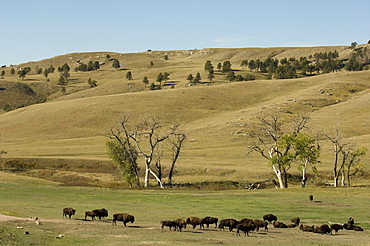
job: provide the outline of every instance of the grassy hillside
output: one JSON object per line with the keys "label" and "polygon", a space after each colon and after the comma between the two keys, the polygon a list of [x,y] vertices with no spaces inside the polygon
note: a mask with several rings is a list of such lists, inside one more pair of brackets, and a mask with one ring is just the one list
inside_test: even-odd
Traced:
{"label": "grassy hillside", "polygon": [[[271,110],[280,111],[287,124],[292,117],[308,112],[311,118],[309,125],[314,131],[332,131],[337,128],[344,136],[370,149],[370,103],[370,71],[352,72],[343,71],[304,78],[285,80],[265,80],[261,74],[258,80],[228,83],[223,74],[216,72],[216,76],[211,86],[202,85],[188,86],[187,75],[199,72],[205,79],[204,64],[209,59],[215,67],[220,62],[230,60],[233,68],[237,73],[244,74],[251,73],[239,66],[243,59],[264,59],[271,57],[279,59],[293,57],[309,56],[319,52],[339,51],[341,59],[347,59],[350,53],[346,47],[311,47],[313,48],[217,49],[210,49],[186,51],[157,51],[132,54],[100,53],[69,54],[37,62],[19,65],[18,67],[31,66],[32,72],[21,82],[25,84],[37,83],[46,85],[33,88],[38,94],[49,95],[45,103],[37,104],[0,114],[1,149],[8,151],[7,158],[29,158],[68,159],[71,163],[83,160],[107,161],[105,142],[108,129],[113,126],[123,111],[129,112],[135,118],[149,113],[162,118],[168,123],[178,119],[189,135],[178,164],[179,175],[175,181],[193,181],[195,175],[201,180],[222,180],[226,178],[236,180],[252,179],[257,180],[272,176],[266,161],[255,155],[246,159],[246,151],[248,140],[244,135],[246,131],[245,125],[253,123],[257,114]],[[66,95],[62,95],[59,90],[47,93],[47,85],[56,86],[59,73],[49,75],[49,82],[41,75],[35,74],[36,67],[60,66],[67,62],[71,67],[71,76]],[[154,82],[159,72],[170,72],[170,84],[175,84],[174,88],[165,85],[161,91],[151,91],[142,84],[143,76],[148,76],[150,83]],[[79,72],[72,71],[78,60],[86,63],[90,60],[104,62],[99,71]],[[331,168],[332,155],[328,147],[322,154],[322,163],[320,169],[329,172]],[[121,70],[115,70],[105,55],[107,54],[121,62]],[[10,68],[6,68],[5,80],[9,82],[19,82],[19,77],[9,75]],[[88,77],[97,80],[98,86],[90,89],[87,82]],[[127,81],[125,77],[127,71],[131,71],[135,80]],[[170,57],[167,62],[163,58],[166,54]],[[369,158],[364,164],[370,168]],[[149,69],[150,60],[155,64]],[[164,163],[170,157],[164,156]]]}

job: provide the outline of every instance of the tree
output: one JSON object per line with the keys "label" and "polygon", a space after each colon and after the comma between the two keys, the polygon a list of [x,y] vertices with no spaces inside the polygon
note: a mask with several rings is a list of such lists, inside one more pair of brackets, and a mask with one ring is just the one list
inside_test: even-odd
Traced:
{"label": "tree", "polygon": [[355,50],[355,49],[358,44],[357,42],[352,42],[351,45],[351,49]]}
{"label": "tree", "polygon": [[363,163],[361,162],[363,157],[366,155],[367,151],[368,150],[364,147],[360,147],[358,148],[350,149],[341,153],[345,156],[346,156],[346,159],[343,172],[344,176],[344,181],[341,185],[351,186],[351,177],[355,175],[357,173],[362,170],[362,167]]}
{"label": "tree", "polygon": [[4,77],[5,73],[5,71],[3,69],[1,72],[1,77]]}
{"label": "tree", "polygon": [[15,69],[13,67],[10,72],[11,75],[14,75],[15,73]]}
{"label": "tree", "polygon": [[235,75],[234,71],[229,71],[226,76],[226,79],[229,80],[230,84],[234,79],[235,81]]}
{"label": "tree", "polygon": [[211,61],[208,60],[208,62],[207,60],[204,67],[205,71],[210,72],[212,70],[213,72],[213,68],[214,68],[211,62]]}
{"label": "tree", "polygon": [[168,55],[167,54],[164,56],[164,60],[167,62],[169,59]]}
{"label": "tree", "polygon": [[147,76],[144,77],[142,82],[144,83],[145,87],[149,84],[149,80]]}
{"label": "tree", "polygon": [[222,65],[220,62],[217,64],[217,67],[218,71],[221,71]]}
{"label": "tree", "polygon": [[150,61],[149,68],[153,67],[154,65],[153,61]]}
{"label": "tree", "polygon": [[49,69],[45,69],[43,75],[44,73],[44,77],[47,79],[45,80],[48,80],[48,76],[50,72],[50,70]]}
{"label": "tree", "polygon": [[231,65],[230,61],[225,61],[224,63],[223,61],[222,69],[222,73],[229,73],[227,72],[231,71]]}
{"label": "tree", "polygon": [[97,81],[96,80],[92,80],[91,78],[88,79],[88,83],[90,86],[90,88],[96,87],[97,85]]}
{"label": "tree", "polygon": [[129,185],[131,187],[134,182],[136,182],[137,187],[140,187],[140,183],[138,174],[138,170],[137,159],[138,155],[136,150],[126,142],[122,142],[122,140],[119,135],[113,135],[116,133],[111,134],[112,139],[106,143],[108,150],[110,158],[117,167],[119,169],[120,173],[123,178]]}
{"label": "tree", "polygon": [[283,137],[283,141],[286,141],[286,145],[290,144],[295,151],[294,157],[298,162],[298,168],[302,174],[302,188],[305,188],[307,179],[306,176],[307,169],[310,165],[315,173],[317,168],[313,165],[318,162],[318,158],[320,155],[320,147],[317,138],[316,139],[305,133],[301,133],[295,134],[297,135],[291,134],[285,134]]}
{"label": "tree", "polygon": [[38,74],[42,74],[43,70],[42,68],[38,68],[36,73]]}
{"label": "tree", "polygon": [[147,116],[142,118],[141,121],[135,124],[129,124],[130,117],[124,112],[122,119],[119,122],[117,128],[110,130],[110,138],[118,143],[122,146],[126,146],[131,149],[134,148],[137,152],[138,155],[143,157],[145,162],[145,171],[144,186],[149,187],[149,176],[152,175],[157,181],[160,187],[163,188],[163,185],[159,175],[152,170],[152,165],[155,161],[158,167],[161,154],[160,154],[161,145],[171,137],[178,134],[179,124],[174,124],[168,128],[164,126],[162,122],[158,120],[153,116]]}
{"label": "tree", "polygon": [[164,80],[166,84],[167,82],[170,78],[169,77],[170,74],[168,72],[164,72],[163,76],[163,80]]}
{"label": "tree", "polygon": [[131,71],[128,71],[126,74],[126,79],[129,80],[133,80],[133,79]]}
{"label": "tree", "polygon": [[194,78],[192,74],[189,74],[187,78],[185,79],[189,80],[190,83],[192,83]]}
{"label": "tree", "polygon": [[164,79],[164,75],[161,73],[159,73],[156,79],[157,80],[155,81],[160,83],[160,88],[162,84],[162,82]]}
{"label": "tree", "polygon": [[215,77],[213,68],[210,70],[209,70],[207,78],[208,78],[211,83],[214,77]]}
{"label": "tree", "polygon": [[120,62],[116,59],[115,58],[112,64],[112,67],[116,69],[117,70],[121,67],[120,64]]}
{"label": "tree", "polygon": [[250,136],[256,140],[249,146],[248,153],[256,152],[260,154],[263,158],[267,159],[275,174],[278,180],[279,188],[288,188],[288,177],[287,172],[290,168],[292,163],[297,156],[297,153],[295,152],[291,142],[286,140],[289,136],[295,138],[304,129],[309,117],[303,116],[293,122],[293,129],[289,132],[285,133],[280,129],[281,124],[279,121],[280,117],[275,113],[263,115],[256,116],[260,123],[258,126],[252,128]]}
{"label": "tree", "polygon": [[65,81],[65,83],[68,83],[68,80],[70,76],[69,70],[66,69],[61,72],[61,76],[64,77]]}
{"label": "tree", "polygon": [[24,79],[28,72],[28,70],[26,69],[22,69],[18,71],[19,77],[23,80]]}
{"label": "tree", "polygon": [[169,142],[171,143],[172,151],[172,160],[171,165],[168,176],[168,183],[171,184],[172,184],[172,180],[176,163],[180,154],[181,149],[183,144],[186,139],[187,135],[184,132],[180,131],[178,126],[176,125],[174,125],[175,129],[173,129],[174,134],[169,138]]}
{"label": "tree", "polygon": [[201,80],[201,76],[199,72],[198,72],[193,80],[193,83],[196,84],[200,82]]}

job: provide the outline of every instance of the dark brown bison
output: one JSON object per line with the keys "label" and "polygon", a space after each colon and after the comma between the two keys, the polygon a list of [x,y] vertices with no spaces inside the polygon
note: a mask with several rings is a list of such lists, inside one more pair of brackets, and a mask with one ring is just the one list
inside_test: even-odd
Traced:
{"label": "dark brown bison", "polygon": [[300,224],[299,229],[303,231],[305,231],[312,232],[313,230],[313,226],[303,225],[305,224]]}
{"label": "dark brown bison", "polygon": [[183,228],[186,228],[186,221],[182,219],[179,219],[175,220],[177,230],[181,232]]}
{"label": "dark brown bison", "polygon": [[172,221],[162,221],[160,222],[162,226],[161,227],[162,231],[165,226],[168,227],[169,227],[170,231],[171,231],[172,226],[173,227],[175,231],[177,226],[176,222],[171,220]]}
{"label": "dark brown bison", "polygon": [[254,231],[256,227],[254,223],[254,222],[251,221],[247,223],[242,223],[237,225],[237,230],[236,235],[239,235],[240,237],[240,231],[243,231],[247,237],[248,235],[249,237],[249,232],[252,231]]}
{"label": "dark brown bison", "polygon": [[313,195],[309,195],[309,200],[312,201],[313,201],[314,198]]}
{"label": "dark brown bison", "polygon": [[247,224],[252,221],[252,219],[244,218],[239,221],[240,224],[245,223]]}
{"label": "dark brown bison", "polygon": [[353,228],[354,231],[364,231],[362,230],[364,229],[359,226],[354,225]]}
{"label": "dark brown bison", "polygon": [[120,213],[116,214],[113,214],[113,220],[112,225],[116,225],[116,221],[122,221],[125,227],[126,227],[126,223],[130,222],[133,223],[134,223],[135,219],[134,216],[126,213]]}
{"label": "dark brown bison", "polygon": [[324,224],[320,226],[321,230],[322,235],[323,234],[327,234],[331,233],[332,230],[331,229],[327,224]]}
{"label": "dark brown bison", "polygon": [[300,222],[300,218],[298,217],[294,217],[296,218],[292,218],[291,221],[293,223],[297,226],[299,226]]}
{"label": "dark brown bison", "polygon": [[197,225],[199,225],[201,230],[203,228],[205,227],[202,224],[202,219],[201,219],[197,217],[189,217],[188,219],[187,217],[186,224],[189,224],[193,226],[193,229],[195,229]]}
{"label": "dark brown bison", "polygon": [[218,218],[212,217],[204,217],[201,222],[201,223],[204,228],[204,224],[208,225],[207,226],[208,229],[210,224],[215,224],[215,228],[217,228]]}
{"label": "dark brown bison", "polygon": [[259,228],[264,228],[266,232],[267,230],[268,232],[268,222],[261,220],[256,219],[254,220],[253,221],[256,226],[256,231],[259,231]]}
{"label": "dark brown bison", "polygon": [[269,221],[271,223],[273,221],[277,221],[277,217],[275,215],[271,214],[267,214],[263,216],[263,220],[265,221]]}
{"label": "dark brown bison", "polygon": [[282,222],[276,221],[274,221],[273,224],[274,227],[277,228],[288,228],[288,226]]}
{"label": "dark brown bison", "polygon": [[63,211],[63,217],[67,218],[67,214],[69,218],[70,220],[71,218],[72,217],[70,216],[75,215],[76,210],[72,208],[64,208]]}
{"label": "dark brown bison", "polygon": [[231,231],[235,228],[236,228],[239,223],[237,220],[233,219],[224,219],[220,221],[218,226],[220,230],[224,230],[224,227],[229,227],[229,231]]}
{"label": "dark brown bison", "polygon": [[332,224],[331,223],[330,228],[335,231],[335,235],[336,233],[337,235],[339,230],[343,230],[343,225],[339,224]]}
{"label": "dark brown bison", "polygon": [[100,220],[103,218],[108,217],[108,210],[107,210],[104,208],[100,209],[96,209],[91,211],[93,212],[97,215],[94,216],[99,217],[99,221]]}
{"label": "dark brown bison", "polygon": [[94,219],[95,221],[95,217],[98,216],[92,211],[86,211],[85,214],[85,219],[83,220],[87,220],[87,217],[91,217],[93,221]]}

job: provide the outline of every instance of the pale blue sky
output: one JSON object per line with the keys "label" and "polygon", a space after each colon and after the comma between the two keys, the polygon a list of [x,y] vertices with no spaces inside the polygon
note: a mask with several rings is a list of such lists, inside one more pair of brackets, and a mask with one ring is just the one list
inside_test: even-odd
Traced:
{"label": "pale blue sky", "polygon": [[63,0],[59,1],[41,0],[0,0],[0,65],[18,64],[30,61],[35,61],[75,52],[108,51],[125,53],[142,52],[148,50],[178,50],[212,48],[319,46],[349,45],[354,41],[360,44],[367,43],[370,38],[370,0],[349,1],[345,0],[263,0],[138,0]]}

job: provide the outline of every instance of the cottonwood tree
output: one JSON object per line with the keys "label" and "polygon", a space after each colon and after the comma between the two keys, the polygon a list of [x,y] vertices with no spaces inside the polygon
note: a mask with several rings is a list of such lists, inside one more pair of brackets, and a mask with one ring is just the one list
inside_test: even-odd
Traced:
{"label": "cottonwood tree", "polygon": [[294,121],[295,123],[292,130],[289,132],[284,133],[281,128],[280,117],[277,113],[270,114],[256,116],[259,121],[259,125],[251,129],[251,136],[256,140],[248,147],[248,153],[255,152],[259,153],[263,158],[267,159],[275,174],[278,180],[279,186],[278,188],[288,188],[288,177],[287,172],[290,168],[297,155],[292,145],[289,141],[285,141],[286,134],[290,134],[294,138],[304,129],[308,119],[308,117],[304,116]]}
{"label": "cottonwood tree", "polygon": [[343,171],[343,176],[342,185],[351,186],[351,177],[355,175],[363,169],[363,165],[362,160],[366,154],[368,150],[364,147],[359,147],[357,148],[351,149],[344,152],[345,153],[342,154],[346,156],[346,160]]}
{"label": "cottonwood tree", "polygon": [[122,119],[124,119],[119,121],[118,128],[110,130],[111,139],[116,139],[116,141],[128,144],[136,150],[139,156],[143,156],[145,163],[145,169],[144,186],[149,187],[149,176],[152,175],[157,181],[160,187],[164,189],[161,178],[153,171],[152,166],[156,164],[157,171],[161,155],[158,154],[161,149],[162,144],[171,137],[178,134],[179,124],[175,124],[168,128],[164,126],[162,122],[157,119],[153,116],[147,116],[142,118],[141,121],[135,124],[129,124],[129,118],[128,114],[124,113]]}
{"label": "cottonwood tree", "polygon": [[172,130],[174,133],[171,137],[170,135],[169,141],[171,145],[172,153],[172,160],[171,165],[168,176],[168,184],[172,184],[172,180],[176,163],[180,154],[183,144],[187,137],[187,134],[182,131],[179,129],[179,125],[174,125]]}

